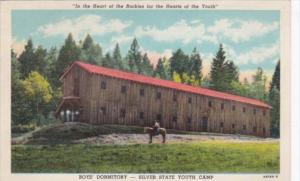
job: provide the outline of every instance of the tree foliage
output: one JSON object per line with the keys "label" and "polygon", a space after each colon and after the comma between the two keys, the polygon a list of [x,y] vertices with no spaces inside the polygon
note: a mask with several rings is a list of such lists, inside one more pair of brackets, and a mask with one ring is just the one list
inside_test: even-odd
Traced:
{"label": "tree foliage", "polygon": [[59,77],[72,62],[79,59],[88,63],[105,66],[106,67],[128,71],[186,84],[194,86],[198,86],[205,87],[220,91],[257,99],[267,102],[274,108],[271,111],[271,132],[273,136],[279,136],[280,100],[280,67],[278,62],[270,84],[269,90],[266,89],[267,79],[263,69],[258,67],[257,70],[250,81],[246,80],[242,81],[239,80],[239,70],[232,60],[228,60],[222,44],[221,43],[212,61],[210,73],[206,75],[203,74],[203,61],[198,50],[195,47],[190,54],[187,54],[180,48],[173,52],[170,58],[159,58],[157,63],[154,68],[148,54],[142,51],[136,38],[134,38],[126,56],[122,58],[121,49],[118,42],[112,51],[105,52],[105,56],[99,43],[95,42],[89,34],[77,45],[71,34],[66,37],[64,44],[60,47],[53,47],[48,50],[40,46],[34,46],[33,42],[30,38],[26,43],[24,51],[18,57],[12,50],[11,54],[12,60],[12,75],[11,79],[12,91],[12,119],[14,124],[26,124],[35,120],[40,120],[40,115],[45,117],[55,110],[59,101],[62,96],[62,86]]}
{"label": "tree foliage", "polygon": [[55,75],[55,77],[57,81],[54,82],[54,86],[55,88],[59,87],[61,83],[59,81],[59,75],[73,62],[79,59],[80,55],[80,49],[76,44],[75,40],[73,38],[71,32],[66,39],[64,44],[61,48],[58,56],[57,63],[55,64],[55,68],[52,75]]}
{"label": "tree foliage", "polygon": [[80,60],[84,61],[88,63],[96,65],[100,65],[103,58],[102,55],[102,49],[99,44],[95,44],[91,36],[88,34],[84,40],[81,48],[80,55]]}
{"label": "tree foliage", "polygon": [[272,80],[270,84],[269,95],[270,104],[272,107],[272,109],[270,110],[271,124],[270,122],[271,128],[271,135],[274,137],[279,137],[280,135],[280,62],[279,60],[276,66],[275,71],[273,75]]}

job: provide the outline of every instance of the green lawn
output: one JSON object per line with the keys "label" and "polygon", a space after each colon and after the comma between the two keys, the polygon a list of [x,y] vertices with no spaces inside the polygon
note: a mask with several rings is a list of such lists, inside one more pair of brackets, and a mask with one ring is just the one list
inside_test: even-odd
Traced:
{"label": "green lawn", "polygon": [[80,173],[88,172],[91,173],[106,173],[111,172],[118,173],[122,172],[131,173],[169,173],[173,172],[190,173],[268,173],[279,173],[279,146],[278,142],[262,142],[258,143],[246,142],[234,142],[206,141],[204,142],[194,142],[182,144],[161,144],[143,145],[139,144],[135,145],[108,145],[98,146],[78,144],[44,146],[30,145],[18,145],[12,146],[12,172],[17,173]]}

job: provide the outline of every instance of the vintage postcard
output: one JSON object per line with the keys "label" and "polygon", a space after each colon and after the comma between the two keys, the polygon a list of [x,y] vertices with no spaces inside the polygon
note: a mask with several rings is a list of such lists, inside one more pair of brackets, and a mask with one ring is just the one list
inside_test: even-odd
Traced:
{"label": "vintage postcard", "polygon": [[20,1],[16,2],[0,2],[1,60],[1,113],[1,173],[0,180],[202,180],[290,180],[290,27],[290,3],[286,1],[94,1]]}

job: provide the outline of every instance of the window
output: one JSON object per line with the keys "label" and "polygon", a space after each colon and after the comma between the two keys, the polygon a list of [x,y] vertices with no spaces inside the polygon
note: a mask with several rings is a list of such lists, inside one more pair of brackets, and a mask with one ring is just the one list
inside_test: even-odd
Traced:
{"label": "window", "polygon": [[175,94],[173,94],[173,101],[177,102],[177,95]]}
{"label": "window", "polygon": [[232,106],[232,111],[235,111],[235,105]]}
{"label": "window", "polygon": [[243,112],[245,113],[246,112],[246,108],[244,106],[243,108]]}
{"label": "window", "polygon": [[255,125],[253,128],[253,133],[256,133],[257,131],[257,127]]}
{"label": "window", "polygon": [[140,96],[144,96],[144,89],[140,89]]}
{"label": "window", "polygon": [[267,115],[266,114],[266,110],[263,110],[263,116]]}
{"label": "window", "polygon": [[221,103],[221,110],[225,109],[224,108],[224,103]]}
{"label": "window", "polygon": [[101,89],[106,89],[106,82],[105,81],[101,81]]}
{"label": "window", "polygon": [[232,124],[232,129],[236,128],[235,127],[235,124]]}
{"label": "window", "polygon": [[139,114],[140,119],[144,119],[144,112],[140,112],[140,116]]}
{"label": "window", "polygon": [[101,108],[101,113],[104,115],[106,115],[106,107],[101,107],[100,110]]}
{"label": "window", "polygon": [[224,127],[224,123],[222,121],[220,124],[221,129],[222,128]]}
{"label": "window", "polygon": [[126,113],[125,109],[121,109],[120,112],[120,116],[121,118],[125,118]]}
{"label": "window", "polygon": [[255,116],[256,112],[256,109],[253,109],[253,113]]}
{"label": "window", "polygon": [[127,87],[123,85],[121,88],[121,92],[124,93],[126,93],[127,89]]}
{"label": "window", "polygon": [[243,125],[243,130],[246,130],[246,125]]}
{"label": "window", "polygon": [[161,121],[161,114],[157,114],[156,116],[156,120]]}
{"label": "window", "polygon": [[161,92],[157,92],[156,94],[156,98],[159,99],[161,99]]}
{"label": "window", "polygon": [[188,102],[189,104],[192,103],[192,98],[190,97],[188,97]]}
{"label": "window", "polygon": [[174,115],[172,121],[175,122],[177,122],[177,117],[175,116]]}
{"label": "window", "polygon": [[210,107],[212,107],[212,102],[210,100],[208,103],[209,108]]}

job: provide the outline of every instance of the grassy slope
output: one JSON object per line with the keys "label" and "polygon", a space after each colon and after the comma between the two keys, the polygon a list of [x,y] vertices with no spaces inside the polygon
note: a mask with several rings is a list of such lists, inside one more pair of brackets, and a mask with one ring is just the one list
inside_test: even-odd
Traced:
{"label": "grassy slope", "polygon": [[139,173],[149,172],[153,173],[170,172],[225,173],[232,172],[237,173],[244,172],[267,173],[279,173],[279,143],[251,143],[247,142],[241,143],[210,141],[181,144],[126,145],[114,145],[92,146],[78,144],[47,146],[12,146],[12,172],[41,172],[45,173],[56,172],[72,173],[77,172],[93,172],[97,173],[106,172],[116,172]]}
{"label": "grassy slope", "polygon": [[[15,144],[41,145],[67,144],[71,143],[75,140],[82,139],[95,136],[115,133],[116,134],[121,133],[125,133],[132,134],[130,133],[139,134],[143,134],[143,127],[135,126],[113,125],[93,125],[82,123],[69,123],[67,124],[56,124],[50,125],[22,135],[18,138],[17,136],[12,138],[12,143]],[[179,134],[202,135],[221,135],[223,134],[215,133],[191,132],[167,129],[168,134]],[[245,136],[248,137],[254,137],[252,136]],[[240,137],[245,137],[244,135]]]}

